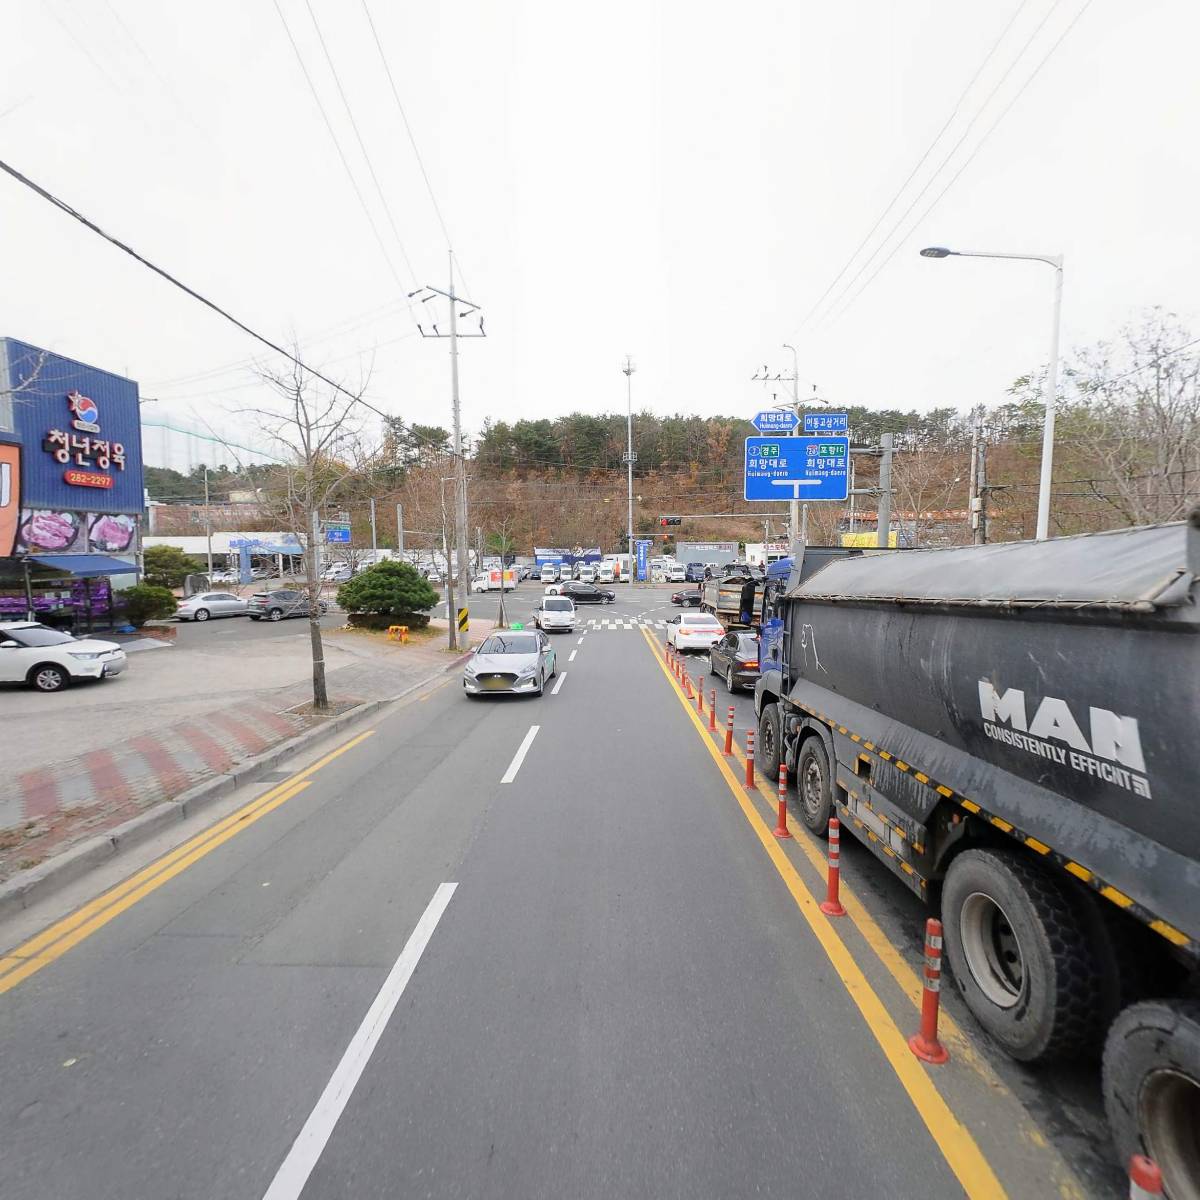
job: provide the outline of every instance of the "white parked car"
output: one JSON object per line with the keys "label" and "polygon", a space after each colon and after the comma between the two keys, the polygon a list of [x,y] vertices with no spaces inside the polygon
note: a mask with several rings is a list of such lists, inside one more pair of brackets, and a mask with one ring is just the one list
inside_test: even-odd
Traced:
{"label": "white parked car", "polygon": [[340,583],[347,582],[355,572],[349,563],[334,563],[322,570],[321,579],[324,582]]}
{"label": "white parked car", "polygon": [[686,582],[686,569],[684,565],[679,563],[672,563],[667,570],[667,581],[672,583],[677,582]]}
{"label": "white parked car", "polygon": [[0,682],[26,683],[41,692],[59,692],[73,681],[85,679],[102,679],[120,674],[126,668],[126,653],[117,643],[93,638],[78,638],[36,622],[21,621],[17,622],[0,622]]}
{"label": "white parked car", "polygon": [[534,613],[534,625],[545,632],[572,632],[575,626],[576,613],[574,604],[569,597],[558,595],[546,595],[540,602]]}
{"label": "white parked car", "polygon": [[239,582],[239,573],[236,569],[222,568],[214,571],[209,578],[211,584],[233,584]]}
{"label": "white parked car", "polygon": [[248,601],[231,593],[223,592],[205,592],[190,597],[180,602],[175,615],[180,620],[208,621],[211,617],[230,616],[245,616],[248,612]]}
{"label": "white parked car", "polygon": [[538,577],[540,582],[545,583],[552,583],[557,581],[559,569],[558,565],[554,563],[546,563],[541,566]]}
{"label": "white parked car", "polygon": [[685,613],[670,619],[667,625],[667,642],[681,652],[692,650],[708,651],[725,635],[725,629],[714,615],[706,613]]}

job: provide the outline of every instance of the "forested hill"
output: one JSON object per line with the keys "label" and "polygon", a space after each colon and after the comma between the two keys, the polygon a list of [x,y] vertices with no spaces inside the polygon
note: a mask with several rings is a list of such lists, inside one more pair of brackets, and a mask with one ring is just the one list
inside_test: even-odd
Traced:
{"label": "forested hill", "polygon": [[[479,470],[498,473],[534,471],[547,467],[603,469],[621,466],[626,445],[627,423],[624,412],[598,415],[575,412],[557,418],[486,423],[476,442],[475,461]],[[633,437],[638,473],[687,470],[692,466],[741,466],[743,439],[757,432],[746,418],[731,416],[702,417],[677,414],[666,417],[640,411],[634,415]],[[852,439],[858,444],[877,444],[881,432],[897,433],[897,445],[908,447],[957,445],[970,436],[965,416],[948,407],[925,413],[895,409],[874,410],[851,406],[849,414]],[[1036,414],[1028,413],[1029,422],[1036,420]]]}

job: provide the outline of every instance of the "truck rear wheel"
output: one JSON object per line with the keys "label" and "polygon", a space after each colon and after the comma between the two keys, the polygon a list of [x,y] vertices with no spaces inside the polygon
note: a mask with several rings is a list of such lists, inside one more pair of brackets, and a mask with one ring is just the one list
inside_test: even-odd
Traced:
{"label": "truck rear wheel", "polygon": [[808,829],[819,836],[825,836],[832,811],[832,793],[830,767],[825,749],[819,737],[810,735],[802,744],[797,765],[796,776],[801,818]]}
{"label": "truck rear wheel", "polygon": [[958,989],[979,1023],[1014,1058],[1032,1063],[1086,1050],[1098,1040],[1103,1017],[1096,999],[1104,990],[1093,938],[1081,900],[1071,895],[1059,881],[1017,852],[1004,850],[966,850],[952,861],[943,887],[942,910],[947,954]]}
{"label": "truck rear wheel", "polygon": [[1174,1200],[1200,1200],[1200,1003],[1193,1001],[1154,1001],[1139,1003],[1124,1010],[1112,1026],[1104,1049],[1103,1086],[1105,1106],[1119,1161],[1124,1164],[1132,1154],[1146,1154],[1162,1169],[1165,1193]]}
{"label": "truck rear wheel", "polygon": [[771,703],[763,706],[759,719],[758,733],[755,749],[755,763],[760,774],[770,783],[777,781],[782,749],[779,709],[777,704]]}

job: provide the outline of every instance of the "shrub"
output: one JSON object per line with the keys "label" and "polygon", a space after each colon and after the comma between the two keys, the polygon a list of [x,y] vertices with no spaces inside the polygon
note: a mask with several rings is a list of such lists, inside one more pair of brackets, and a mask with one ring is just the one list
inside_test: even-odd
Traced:
{"label": "shrub", "polygon": [[182,586],[187,575],[202,572],[204,568],[200,560],[185,553],[177,547],[168,545],[157,545],[145,549],[143,554],[144,576],[145,583],[157,587],[171,589]]}
{"label": "shrub", "polygon": [[142,627],[148,620],[165,618],[171,616],[176,612],[177,604],[175,597],[168,588],[149,584],[138,584],[119,593],[119,598],[127,620],[136,627]]}
{"label": "shrub", "polygon": [[405,616],[413,617],[432,608],[439,600],[439,595],[428,582],[411,564],[388,560],[369,567],[340,586],[337,593],[337,604],[351,614],[372,614],[398,618],[387,623],[415,623],[398,619]]}

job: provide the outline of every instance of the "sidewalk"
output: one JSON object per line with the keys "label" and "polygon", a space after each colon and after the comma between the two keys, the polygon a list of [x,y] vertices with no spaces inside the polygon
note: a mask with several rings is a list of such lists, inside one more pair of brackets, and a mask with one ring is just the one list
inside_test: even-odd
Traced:
{"label": "sidewalk", "polygon": [[[5,722],[6,740],[21,751],[0,785],[0,881],[112,828],[309,730],[316,737],[327,718],[302,711],[311,700],[311,660],[306,632],[254,654],[241,647],[236,655],[170,650],[136,654],[140,688],[120,695],[125,679],[65,694],[82,702],[59,711],[22,712]],[[340,710],[357,703],[386,700],[444,671],[455,659],[442,640],[398,646],[356,631],[330,631],[325,634],[328,691]],[[471,633],[474,644],[489,631],[491,622],[479,621]],[[155,700],[154,694],[173,681],[174,697]],[[188,695],[179,696],[181,678],[188,684]],[[63,745],[76,752],[64,757]]]}

